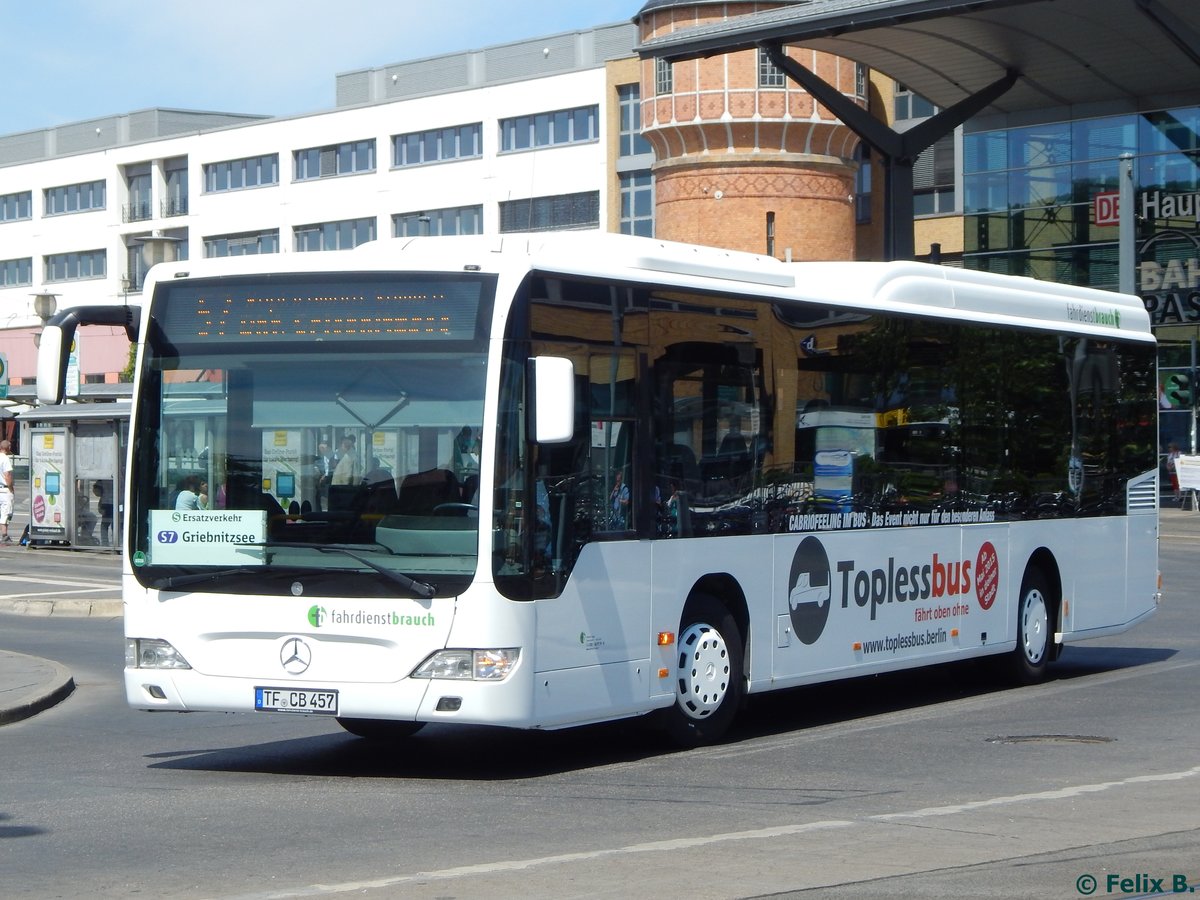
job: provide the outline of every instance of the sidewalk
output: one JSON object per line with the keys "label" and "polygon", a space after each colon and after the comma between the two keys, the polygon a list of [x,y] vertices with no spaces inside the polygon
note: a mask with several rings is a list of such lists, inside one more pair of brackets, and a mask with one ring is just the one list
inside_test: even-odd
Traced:
{"label": "sidewalk", "polygon": [[75,687],[71,673],[57,662],[7,651],[0,651],[0,726],[30,717],[60,702],[72,693]]}
{"label": "sidewalk", "polygon": [[[75,688],[70,671],[56,662],[0,649],[0,726],[32,716],[54,705],[69,696]],[[9,609],[0,611],[49,616],[58,615],[120,615],[120,605],[102,601],[91,603],[92,612],[70,604],[88,604],[90,601],[73,601],[53,600],[42,601],[26,600],[24,610]],[[1200,512],[1164,507],[1160,512],[1160,537],[1200,541]],[[14,552],[72,552],[14,549]]]}

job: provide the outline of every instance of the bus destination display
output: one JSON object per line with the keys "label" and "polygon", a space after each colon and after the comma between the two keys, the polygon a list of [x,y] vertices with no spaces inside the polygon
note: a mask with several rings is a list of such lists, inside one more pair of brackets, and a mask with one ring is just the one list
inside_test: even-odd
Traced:
{"label": "bus destination display", "polygon": [[473,340],[477,333],[481,296],[486,284],[481,279],[461,280],[440,279],[350,280],[323,283],[309,278],[288,283],[222,279],[192,285],[164,285],[156,299],[156,316],[169,340],[174,344],[252,342],[256,344],[386,339],[424,341]]}

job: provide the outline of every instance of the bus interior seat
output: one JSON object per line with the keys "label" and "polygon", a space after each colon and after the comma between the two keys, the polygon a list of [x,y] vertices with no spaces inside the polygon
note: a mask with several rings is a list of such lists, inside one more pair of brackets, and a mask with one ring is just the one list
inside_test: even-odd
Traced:
{"label": "bus interior seat", "polygon": [[478,505],[478,493],[480,478],[478,474],[470,473],[461,481],[461,501],[468,504]]}
{"label": "bus interior seat", "polygon": [[432,515],[434,508],[441,504],[461,501],[462,496],[457,479],[451,470],[445,469],[433,469],[405,476],[401,482],[396,510],[399,514],[421,516]]}
{"label": "bus interior seat", "polygon": [[396,511],[399,502],[394,479],[389,476],[372,482],[365,482],[365,494],[363,512],[386,515]]}
{"label": "bus interior seat", "polygon": [[693,490],[700,478],[700,469],[692,449],[686,445],[673,443],[668,445],[665,457],[665,465],[663,474],[667,479],[679,482],[679,488],[685,490]]}

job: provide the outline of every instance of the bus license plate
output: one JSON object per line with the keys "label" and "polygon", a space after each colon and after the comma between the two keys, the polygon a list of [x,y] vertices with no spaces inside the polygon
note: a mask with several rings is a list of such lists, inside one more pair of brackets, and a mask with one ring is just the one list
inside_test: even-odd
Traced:
{"label": "bus license plate", "polygon": [[255,707],[257,711],[330,715],[338,715],[338,690],[302,689],[282,687],[255,687]]}

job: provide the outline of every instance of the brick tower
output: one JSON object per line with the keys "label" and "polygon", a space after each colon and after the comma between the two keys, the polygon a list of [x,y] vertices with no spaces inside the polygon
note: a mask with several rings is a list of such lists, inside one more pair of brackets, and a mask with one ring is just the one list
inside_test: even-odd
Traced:
{"label": "brick tower", "polygon": [[[759,51],[751,50],[670,64],[652,58],[642,61],[642,131],[655,150],[655,235],[661,238],[794,258],[798,260],[853,259],[855,247],[854,180],[857,165],[852,157],[858,138],[812,96],[787,78]],[[719,2],[715,0],[649,0],[637,15],[641,42],[684,28],[791,5],[806,0],[775,0],[771,2]],[[866,80],[854,62],[811,50],[788,48],[787,55],[865,107]]]}

